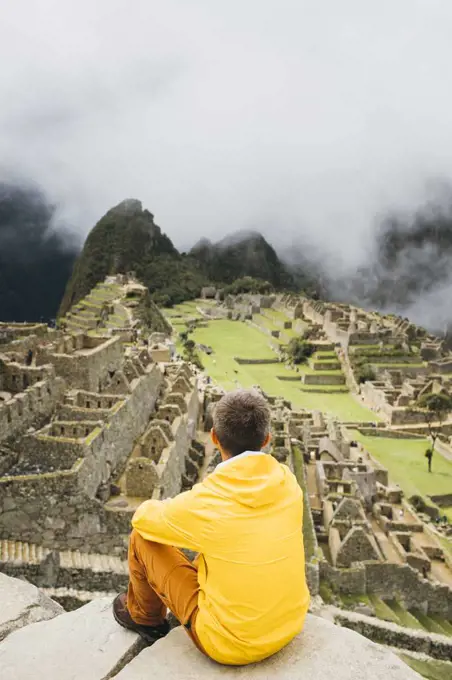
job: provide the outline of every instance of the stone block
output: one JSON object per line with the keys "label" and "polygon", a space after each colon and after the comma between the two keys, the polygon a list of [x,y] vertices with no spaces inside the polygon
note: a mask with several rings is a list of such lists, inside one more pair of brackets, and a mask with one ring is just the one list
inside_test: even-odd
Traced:
{"label": "stone block", "polygon": [[304,631],[281,652],[260,663],[236,668],[219,665],[203,656],[195,647],[182,628],[176,628],[164,639],[142,652],[116,676],[116,680],[146,680],[153,678],[176,680],[209,680],[234,678],[248,680],[296,680],[304,678],[315,678],[319,680],[330,680],[333,674],[336,680],[420,680],[420,676],[403,663],[394,653],[349,630],[337,626],[319,617],[308,615]]}
{"label": "stone block", "polygon": [[[0,599],[1,603],[0,612],[0,641],[11,633],[29,624],[50,619],[64,612],[62,607],[37,589],[34,585],[22,580],[8,577],[0,572]],[[4,680],[3,671],[1,675]]]}
{"label": "stone block", "polygon": [[424,654],[440,661],[450,661],[452,657],[452,641],[449,636],[436,634],[423,630],[408,628],[394,623],[373,618],[354,612],[335,609],[334,620],[344,626],[362,634],[378,643],[392,647]]}
{"label": "stone block", "polygon": [[64,614],[52,620],[34,624],[13,633],[0,645],[0,664],[2,680],[35,680],[40,677],[50,680],[100,680],[111,677],[138,653],[142,646],[138,636],[120,627],[113,618],[110,598],[101,598],[75,611]]}

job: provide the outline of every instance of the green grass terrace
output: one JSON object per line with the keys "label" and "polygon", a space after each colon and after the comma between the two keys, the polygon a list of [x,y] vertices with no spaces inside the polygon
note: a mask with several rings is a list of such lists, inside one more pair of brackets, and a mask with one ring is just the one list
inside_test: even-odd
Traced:
{"label": "green grass terrace", "polygon": [[[332,413],[341,420],[352,422],[374,421],[378,419],[373,412],[359,404],[349,392],[316,392],[313,386],[302,386],[301,378],[304,372],[315,372],[307,365],[299,368],[299,372],[287,368],[280,362],[276,353],[271,345],[271,338],[267,334],[244,322],[225,320],[210,320],[207,327],[196,328],[190,337],[197,343],[212,347],[214,353],[210,355],[199,352],[207,374],[226,390],[232,390],[239,386],[247,388],[258,384],[265,392],[273,396],[279,396],[291,401],[293,408],[302,408]],[[240,364],[235,360],[236,356],[243,359],[257,359],[274,360],[269,364]],[[175,311],[188,309],[185,303],[170,310]],[[184,327],[174,326],[177,332]],[[290,380],[281,380],[280,377],[292,378]]]}
{"label": "green grass terrace", "polygon": [[[432,472],[428,473],[427,460],[424,453],[430,444],[428,438],[408,439],[398,439],[378,437],[363,435],[357,430],[350,430],[351,437],[362,443],[372,456],[388,469],[391,482],[397,483],[403,490],[407,498],[415,495],[419,495],[428,499],[428,496],[452,493],[452,463],[436,451],[432,461]],[[452,508],[441,508],[441,514],[446,514],[452,523]]]}

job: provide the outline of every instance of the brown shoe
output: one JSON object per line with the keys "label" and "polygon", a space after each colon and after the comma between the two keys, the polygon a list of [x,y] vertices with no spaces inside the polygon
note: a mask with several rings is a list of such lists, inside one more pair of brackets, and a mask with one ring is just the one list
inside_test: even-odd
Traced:
{"label": "brown shoe", "polygon": [[138,624],[133,620],[127,608],[127,597],[126,593],[121,593],[113,600],[113,615],[118,624],[127,629],[137,633],[146,642],[150,644],[167,635],[170,629],[168,621],[166,619],[163,624],[158,626],[150,626]]}

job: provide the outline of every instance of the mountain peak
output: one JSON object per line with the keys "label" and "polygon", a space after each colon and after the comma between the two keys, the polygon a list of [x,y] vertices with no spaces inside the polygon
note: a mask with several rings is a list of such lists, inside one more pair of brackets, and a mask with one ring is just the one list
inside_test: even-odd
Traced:
{"label": "mountain peak", "polygon": [[143,211],[142,206],[142,202],[137,199],[129,198],[123,200],[109,211],[110,213],[114,213],[118,215],[129,217],[139,214]]}
{"label": "mountain peak", "polygon": [[[60,315],[65,314],[70,307],[82,298],[99,282],[109,275],[131,271],[136,271],[138,276],[148,283],[150,290],[155,284],[154,279],[162,279],[162,258],[170,258],[172,266],[168,260],[166,266],[173,276],[173,270],[180,255],[171,241],[154,222],[152,213],[143,209],[141,201],[134,199],[126,199],[107,212],[92,229],[87,238],[82,251],[75,265],[60,308]],[[162,288],[168,287],[166,278]]]}
{"label": "mountain peak", "polygon": [[252,230],[241,230],[234,233],[213,244],[206,240],[199,242],[190,252],[191,257],[196,260],[200,269],[210,281],[217,283],[231,283],[237,279],[245,277],[250,277],[267,281],[276,288],[291,288],[293,284],[292,277],[279,259],[274,249],[259,232]]}
{"label": "mountain peak", "polygon": [[226,248],[238,245],[247,242],[267,242],[261,233],[255,230],[239,230],[229,235],[228,235],[219,241],[216,245],[219,248]]}

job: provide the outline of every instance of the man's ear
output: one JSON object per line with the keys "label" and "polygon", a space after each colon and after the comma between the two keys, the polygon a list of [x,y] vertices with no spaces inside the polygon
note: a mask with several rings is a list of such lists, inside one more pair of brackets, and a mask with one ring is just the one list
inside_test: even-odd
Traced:
{"label": "man's ear", "polygon": [[217,447],[219,447],[219,441],[216,433],[213,427],[212,426],[210,433],[213,444]]}
{"label": "man's ear", "polygon": [[263,443],[261,448],[265,448],[271,442],[272,438],[272,434],[269,432],[266,437]]}

